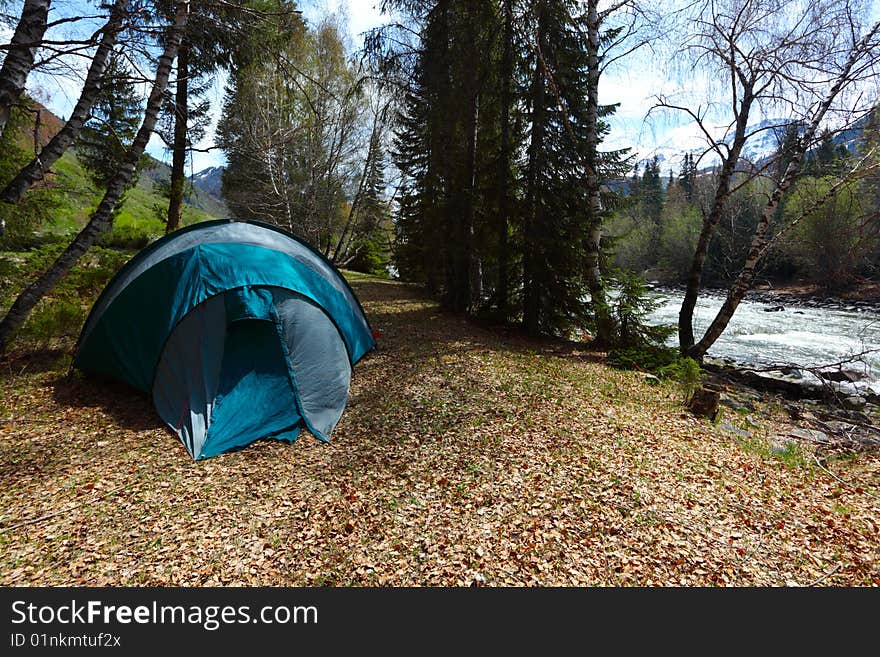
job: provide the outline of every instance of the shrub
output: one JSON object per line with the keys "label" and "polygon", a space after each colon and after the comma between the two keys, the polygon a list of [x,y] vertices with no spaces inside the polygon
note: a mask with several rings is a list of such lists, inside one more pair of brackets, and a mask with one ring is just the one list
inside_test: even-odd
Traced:
{"label": "shrub", "polygon": [[662,379],[674,380],[681,383],[687,398],[702,384],[703,372],[696,360],[689,357],[682,357],[677,349],[669,347],[653,345],[641,345],[643,346],[614,349],[609,353],[608,361],[611,365],[620,369],[634,370],[653,374]]}
{"label": "shrub", "polygon": [[79,333],[85,318],[85,310],[79,302],[63,300],[50,300],[37,308],[28,320],[22,330],[22,336],[35,341],[45,346],[53,339],[68,337],[74,337]]}
{"label": "shrub", "polygon": [[621,271],[616,277],[617,287],[617,296],[610,302],[617,329],[616,344],[620,347],[636,347],[661,344],[673,334],[675,327],[652,325],[648,323],[649,316],[657,307],[659,302],[650,296],[650,291],[642,277]]}

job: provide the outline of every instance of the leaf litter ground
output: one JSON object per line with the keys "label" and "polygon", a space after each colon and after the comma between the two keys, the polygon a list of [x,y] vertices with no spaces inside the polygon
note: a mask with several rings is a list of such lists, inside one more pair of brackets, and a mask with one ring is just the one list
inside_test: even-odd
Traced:
{"label": "leaf litter ground", "polygon": [[562,343],[528,341],[512,333],[477,326],[442,312],[409,286],[360,278],[354,284],[375,329],[382,332],[378,349],[356,366],[349,405],[328,447],[305,434],[294,446],[267,441],[195,464],[141,393],[40,367],[8,363],[0,385],[0,584],[8,585],[490,585],[880,585],[880,457],[875,453],[816,461],[808,451],[780,458],[767,447],[773,422],[747,441],[682,412],[680,391],[672,384],[651,387],[638,373],[613,370],[597,354]]}

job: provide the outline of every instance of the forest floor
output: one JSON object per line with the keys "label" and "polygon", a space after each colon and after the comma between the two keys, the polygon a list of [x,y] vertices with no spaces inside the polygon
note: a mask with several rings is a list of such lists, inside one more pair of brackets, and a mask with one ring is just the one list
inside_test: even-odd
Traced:
{"label": "forest floor", "polygon": [[293,446],[268,440],[203,462],[192,462],[177,438],[161,424],[146,395],[65,373],[51,357],[17,356],[2,363],[0,392],[0,585],[821,585],[880,585],[880,454],[815,453],[808,447],[772,450],[769,439],[786,421],[777,399],[763,399],[768,419],[745,438],[683,412],[681,390],[671,381],[653,385],[639,373],[610,369],[601,355],[566,343],[533,341],[447,315],[406,285],[361,278],[353,284],[380,338],[378,348],[355,367],[349,405],[329,446],[305,435]]}

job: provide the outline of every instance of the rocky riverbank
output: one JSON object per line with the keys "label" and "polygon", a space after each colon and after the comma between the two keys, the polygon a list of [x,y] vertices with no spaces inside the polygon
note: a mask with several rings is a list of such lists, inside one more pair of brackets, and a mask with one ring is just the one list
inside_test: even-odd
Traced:
{"label": "rocky riverbank", "polygon": [[[880,294],[872,295],[867,291],[876,289],[872,287],[864,291],[843,297],[828,296],[806,292],[803,288],[753,289],[746,294],[745,300],[765,305],[765,312],[796,312],[801,308],[815,308],[846,312],[871,312],[880,313]],[[648,281],[652,290],[660,293],[683,294],[685,290],[684,286],[662,284],[656,281]],[[701,295],[718,298],[726,298],[727,288],[703,288]]]}
{"label": "rocky riverbank", "polygon": [[756,370],[707,358],[704,366],[708,374],[706,385],[720,391],[720,405],[745,419],[745,428],[724,421],[720,428],[739,437],[751,438],[753,427],[758,427],[770,418],[768,406],[782,407],[792,422],[788,430],[770,436],[773,449],[786,450],[789,443],[807,443],[816,448],[840,448],[850,451],[877,450],[880,446],[880,383],[867,379],[859,370],[842,368],[820,370],[808,379],[805,372],[794,370]]}

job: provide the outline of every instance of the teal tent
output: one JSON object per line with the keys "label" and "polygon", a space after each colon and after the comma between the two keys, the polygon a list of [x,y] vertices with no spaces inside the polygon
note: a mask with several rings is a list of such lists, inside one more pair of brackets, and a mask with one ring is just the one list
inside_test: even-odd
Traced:
{"label": "teal tent", "polygon": [[374,339],[362,308],[344,278],[322,255],[296,238],[272,226],[254,222],[215,221],[197,224],[162,238],[135,256],[109,283],[91,311],[78,342],[73,366],[87,373],[120,380],[151,395],[158,414],[179,437],[193,459],[204,459],[268,437],[293,442],[304,427],[321,440],[327,441],[347,402],[352,366],[374,347]]}

